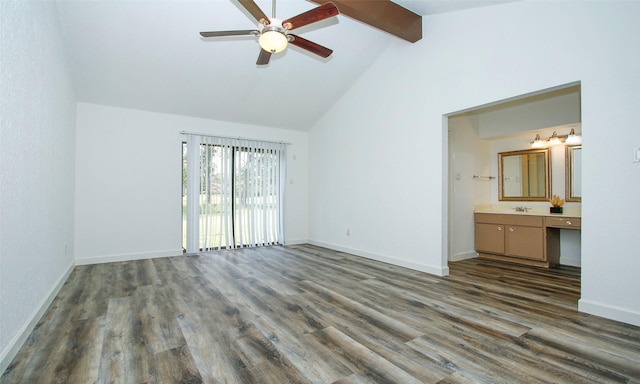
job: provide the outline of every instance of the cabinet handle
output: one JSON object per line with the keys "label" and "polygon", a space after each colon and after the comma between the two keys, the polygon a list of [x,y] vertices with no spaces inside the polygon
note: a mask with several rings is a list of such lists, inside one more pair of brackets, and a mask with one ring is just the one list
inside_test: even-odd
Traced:
{"label": "cabinet handle", "polygon": [[513,227],[510,227],[509,230],[511,232],[515,231],[514,230]]}
{"label": "cabinet handle", "polygon": [[570,221],[566,221],[567,226],[568,225],[571,225],[573,223]]}
{"label": "cabinet handle", "polygon": [[502,227],[500,226],[498,227],[497,228],[498,231],[502,231]]}

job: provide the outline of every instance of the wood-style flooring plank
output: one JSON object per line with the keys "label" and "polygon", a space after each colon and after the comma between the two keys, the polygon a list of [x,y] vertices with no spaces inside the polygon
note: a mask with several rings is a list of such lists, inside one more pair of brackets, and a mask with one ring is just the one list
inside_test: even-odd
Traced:
{"label": "wood-style flooring plank", "polygon": [[542,269],[478,259],[449,263],[450,276],[439,277],[311,245],[304,244],[284,247],[248,248],[76,267],[0,380],[1,384],[40,383],[192,383],[267,384],[302,383],[325,384],[400,383],[466,384],[475,383],[640,383],[640,328],[577,312],[577,302],[580,297],[580,268],[565,267]]}
{"label": "wood-style flooring plank", "polygon": [[180,328],[202,378],[205,383],[235,383],[239,384],[251,382],[251,372],[234,347],[235,341],[249,331],[253,326],[242,319],[238,307],[230,301],[214,287],[208,286],[208,280],[201,278],[189,278],[170,283],[167,287],[162,287],[169,304],[174,310]]}
{"label": "wood-style flooring plank", "polygon": [[196,366],[187,346],[182,346],[161,352],[154,355],[153,366],[151,370],[152,382],[157,383],[170,383],[199,384],[204,382]]}
{"label": "wood-style flooring plank", "polygon": [[407,384],[422,383],[416,378],[361,344],[333,327],[329,327],[318,333],[323,335],[323,339],[327,343],[331,343],[338,347],[337,353],[342,355],[349,360],[361,371],[360,373],[370,378],[373,382],[380,383],[400,383]]}
{"label": "wood-style flooring plank", "polygon": [[434,382],[450,373],[448,369],[412,349],[405,343],[410,339],[402,335],[406,332],[395,333],[389,330],[389,326],[383,321],[369,321],[371,317],[365,313],[359,313],[357,308],[348,305],[344,306],[334,302],[325,302],[322,297],[312,293],[307,293],[304,300],[309,303],[308,307],[321,316],[325,322],[332,324],[336,329],[352,339],[357,341],[365,348],[383,357],[397,366],[424,382]]}
{"label": "wood-style flooring plank", "polygon": [[138,313],[136,300],[130,296],[113,298],[109,302],[109,306],[105,322],[107,330],[104,336],[104,342],[100,364],[100,378],[107,383],[136,383],[147,382],[151,380],[150,371],[150,363],[153,358],[152,354],[146,347],[145,331],[142,327],[142,320]]}
{"label": "wood-style flooring plank", "polygon": [[[23,346],[0,379],[1,383],[7,382],[28,383],[43,382],[59,376],[66,377],[68,373],[63,363],[79,351],[83,351],[86,356],[90,356],[94,347],[101,348],[102,342],[102,335],[99,328],[103,317],[74,321],[82,313],[86,303],[82,300],[84,287],[93,283],[90,279],[91,274],[86,272],[93,269],[80,267],[74,270],[46,312],[36,325]],[[78,372],[74,373],[73,377],[85,376],[87,361],[83,360],[77,367]],[[58,360],[52,360],[51,355],[58,356]]]}

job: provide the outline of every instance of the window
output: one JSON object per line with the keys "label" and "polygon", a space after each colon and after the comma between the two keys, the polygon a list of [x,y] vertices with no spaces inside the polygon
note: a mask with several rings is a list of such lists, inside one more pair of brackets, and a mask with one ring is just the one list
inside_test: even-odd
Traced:
{"label": "window", "polygon": [[285,144],[194,135],[188,135],[187,142],[183,144],[183,245],[187,252],[205,251],[215,249],[280,244],[284,243],[282,218],[285,159]]}

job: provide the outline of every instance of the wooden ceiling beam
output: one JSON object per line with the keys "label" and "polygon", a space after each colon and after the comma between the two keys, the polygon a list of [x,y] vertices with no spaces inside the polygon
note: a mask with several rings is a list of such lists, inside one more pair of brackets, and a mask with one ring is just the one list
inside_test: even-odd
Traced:
{"label": "wooden ceiling beam", "polygon": [[[415,13],[389,0],[331,0],[338,8],[340,13],[387,32],[410,42],[414,43],[422,38],[422,17]],[[328,0],[309,0],[317,4],[325,4]]]}

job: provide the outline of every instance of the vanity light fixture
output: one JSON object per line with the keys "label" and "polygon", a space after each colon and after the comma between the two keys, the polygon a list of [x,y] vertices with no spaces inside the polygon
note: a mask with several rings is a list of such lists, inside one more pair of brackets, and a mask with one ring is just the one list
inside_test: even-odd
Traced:
{"label": "vanity light fixture", "polygon": [[583,142],[581,136],[576,134],[574,129],[572,128],[569,134],[565,136],[566,135],[559,136],[555,130],[550,138],[547,140],[542,140],[539,134],[536,134],[534,141],[530,143],[532,148],[545,148],[548,146],[552,146],[564,143],[567,145],[579,145]]}
{"label": "vanity light fixture", "polygon": [[549,145],[557,145],[562,144],[562,142],[558,136],[556,131],[555,130],[549,140],[548,139]]}
{"label": "vanity light fixture", "polygon": [[534,141],[531,143],[531,147],[534,148],[542,148],[546,147],[546,143],[543,139],[542,141],[539,134],[536,134]]}
{"label": "vanity light fixture", "polygon": [[582,143],[582,139],[580,135],[575,134],[575,130],[572,128],[570,132],[565,141],[566,145],[579,145]]}

